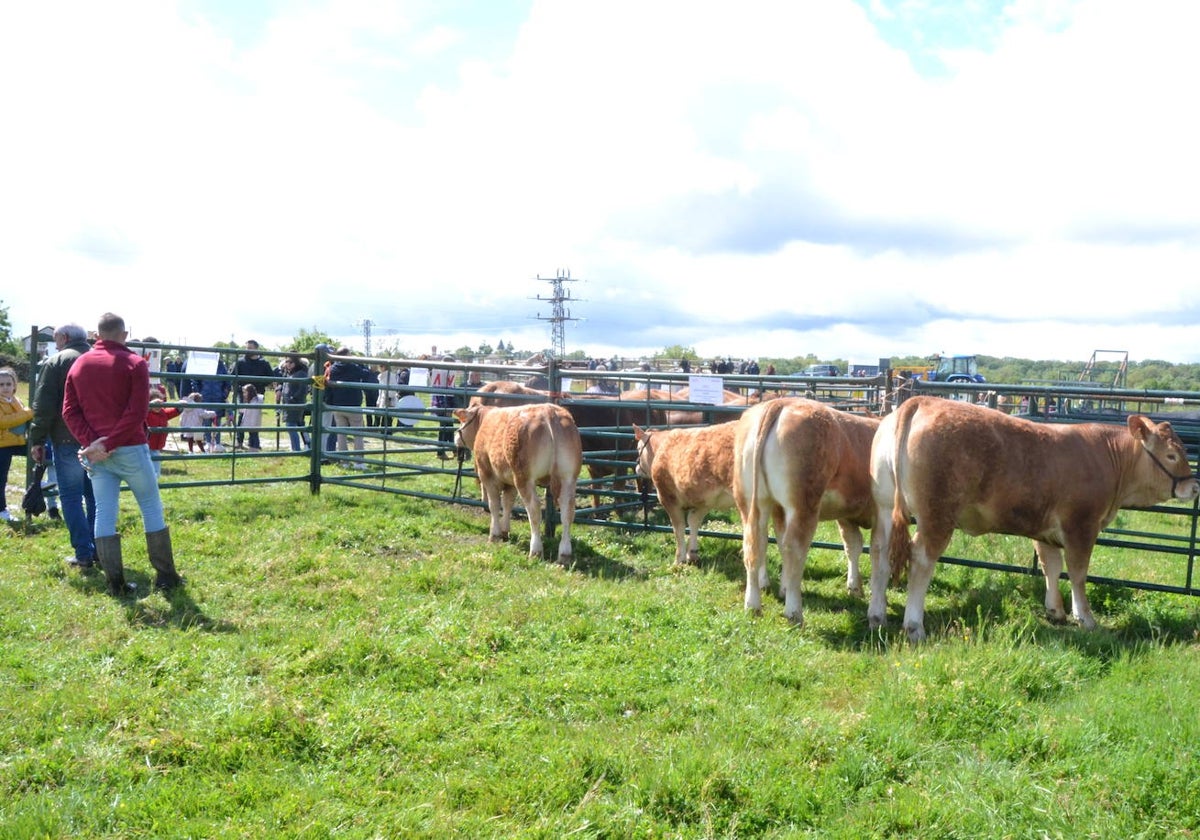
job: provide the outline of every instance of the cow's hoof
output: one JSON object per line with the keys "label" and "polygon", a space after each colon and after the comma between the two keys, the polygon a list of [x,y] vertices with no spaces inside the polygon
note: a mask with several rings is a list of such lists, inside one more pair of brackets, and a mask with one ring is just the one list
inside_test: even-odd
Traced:
{"label": "cow's hoof", "polygon": [[700,557],[698,552],[688,552],[685,559],[686,565],[699,566],[700,562]]}
{"label": "cow's hoof", "polygon": [[885,628],[887,623],[886,616],[868,614],[868,626],[871,631],[877,631]]}
{"label": "cow's hoof", "polygon": [[849,595],[860,599],[864,597],[864,590],[861,584],[855,586],[848,585],[847,590]]}
{"label": "cow's hoof", "polygon": [[909,642],[914,644],[918,644],[922,642],[926,639],[926,634],[923,625],[917,624],[905,623],[905,629]]}
{"label": "cow's hoof", "polygon": [[557,560],[558,564],[565,568],[570,567],[573,562],[573,554],[559,554]]}
{"label": "cow's hoof", "polygon": [[801,629],[804,625],[804,618],[802,613],[789,614],[785,613],[784,617],[794,626]]}

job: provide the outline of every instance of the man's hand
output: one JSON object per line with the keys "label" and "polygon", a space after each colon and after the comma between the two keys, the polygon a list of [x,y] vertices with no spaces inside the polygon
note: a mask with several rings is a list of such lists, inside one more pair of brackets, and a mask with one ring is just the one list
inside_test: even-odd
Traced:
{"label": "man's hand", "polygon": [[91,463],[99,463],[110,457],[111,453],[105,447],[106,437],[100,437],[94,441],[87,447],[81,451],[81,455],[85,456]]}
{"label": "man's hand", "polygon": [[29,449],[29,453],[34,462],[38,464],[44,463],[45,459],[45,448],[43,444],[34,444]]}

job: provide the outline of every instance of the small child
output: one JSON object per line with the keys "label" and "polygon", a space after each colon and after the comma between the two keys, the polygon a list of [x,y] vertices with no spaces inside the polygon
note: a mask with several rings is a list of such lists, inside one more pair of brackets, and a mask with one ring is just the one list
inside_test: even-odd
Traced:
{"label": "small child", "polygon": [[[213,419],[217,416],[215,411],[192,405],[183,408],[180,414],[180,425],[183,430],[181,434],[182,439],[187,441],[189,454],[194,453],[197,445],[201,453],[205,452],[204,432],[195,429],[206,426],[206,422]],[[202,395],[198,392],[192,392],[186,396],[186,403],[198,403],[202,401]]]}
{"label": "small child", "polygon": [[13,457],[17,455],[25,455],[27,450],[25,436],[26,426],[33,416],[33,409],[25,408],[16,395],[17,377],[15,370],[10,367],[0,367],[0,521],[13,521],[8,509],[5,491]]}
{"label": "small child", "polygon": [[249,437],[249,451],[256,452],[261,451],[259,429],[261,425],[263,397],[258,392],[255,384],[245,384],[241,390],[241,404],[245,407],[240,410],[237,419],[237,430],[235,440],[237,448],[242,448],[244,438],[247,432]]}
{"label": "small child", "polygon": [[[148,431],[148,443],[151,453],[163,450],[168,436],[165,432],[156,432],[151,430],[158,428],[165,428],[171,419],[180,416],[180,409],[172,406],[165,406],[166,394],[163,388],[158,385],[151,385],[149,409],[146,420],[146,424]],[[156,475],[161,476],[161,461],[152,455]]]}

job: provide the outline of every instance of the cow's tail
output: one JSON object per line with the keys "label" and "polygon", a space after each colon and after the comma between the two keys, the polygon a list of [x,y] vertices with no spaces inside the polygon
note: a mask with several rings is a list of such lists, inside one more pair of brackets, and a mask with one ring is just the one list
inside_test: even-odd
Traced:
{"label": "cow's tail", "polygon": [[767,402],[761,413],[754,444],[753,457],[751,464],[751,482],[750,509],[757,517],[760,479],[762,471],[763,455],[766,439],[776,424],[780,413],[784,406],[782,401]]}
{"label": "cow's tail", "polygon": [[913,411],[903,412],[903,404],[897,411],[896,423],[891,466],[894,498],[892,512],[892,527],[888,550],[891,573],[890,577],[891,585],[896,586],[907,573],[912,557],[912,543],[909,527],[910,514],[906,507],[902,487],[902,454],[907,448],[908,435],[911,428]]}
{"label": "cow's tail", "polygon": [[548,484],[549,492],[557,509],[562,487],[561,472],[558,461],[560,449],[560,442],[557,434],[558,430],[558,425],[553,413],[543,413],[543,421],[547,428],[550,437],[552,458],[550,474],[548,478]]}

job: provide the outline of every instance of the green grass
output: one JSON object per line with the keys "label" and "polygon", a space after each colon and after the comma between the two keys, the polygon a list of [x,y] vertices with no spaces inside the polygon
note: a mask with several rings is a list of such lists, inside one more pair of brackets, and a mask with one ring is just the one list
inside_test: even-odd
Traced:
{"label": "green grass", "polygon": [[890,632],[870,633],[864,603],[845,594],[843,561],[834,551],[814,551],[805,580],[806,627],[792,628],[772,596],[760,617],[744,615],[739,542],[704,539],[701,568],[672,569],[670,536],[580,527],[572,570],[526,558],[527,524],[519,521],[509,544],[488,545],[483,511],[330,486],[314,499],[302,485],[174,489],[164,494],[185,589],[167,596],[147,591],[150,575],[132,498],[122,519],[127,571],[141,595],[120,601],[106,596],[100,577],[65,568],[66,530],[41,518],[31,529],[0,532],[0,837],[61,837],[566,837],[1188,837],[1200,833],[1200,716],[1196,715],[1200,606],[1195,599],[1104,587],[1090,589],[1102,629],[1090,633],[1044,621],[1039,579],[948,566],[939,568],[930,592],[926,645],[910,647],[897,629],[904,595],[890,593]]}

